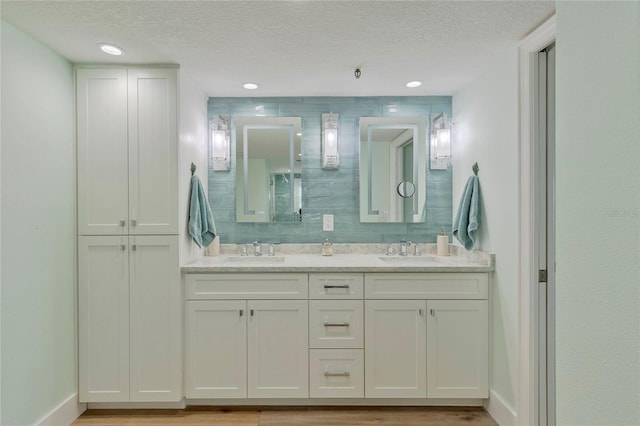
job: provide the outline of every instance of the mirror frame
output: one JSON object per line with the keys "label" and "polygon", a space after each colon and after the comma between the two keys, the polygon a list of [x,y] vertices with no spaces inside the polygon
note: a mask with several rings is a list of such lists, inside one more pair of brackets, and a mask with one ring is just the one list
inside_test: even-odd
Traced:
{"label": "mirror frame", "polygon": [[[372,151],[373,141],[372,134],[375,129],[404,129],[413,131],[413,184],[415,188],[413,199],[412,215],[414,220],[410,222],[403,221],[385,222],[380,223],[417,223],[423,220],[419,210],[419,205],[426,203],[426,161],[427,143],[425,134],[426,122],[426,117],[420,116],[410,117],[360,117],[359,145],[363,144],[363,126],[366,126],[367,144],[367,204],[367,215],[373,216],[381,214],[379,210],[374,210],[372,205],[373,193],[373,160]],[[374,221],[366,221],[363,223],[378,223]],[[359,158],[362,162],[362,151]],[[363,206],[362,200],[360,206],[361,210]],[[362,213],[360,215],[362,223]],[[424,161],[420,162],[421,157]]]}
{"label": "mirror frame", "polygon": [[[301,131],[302,126],[300,117],[236,117],[234,124],[234,135],[236,150],[238,149],[237,138],[238,126],[242,126],[242,132],[243,190],[243,209],[244,216],[249,216],[256,215],[256,210],[249,210],[249,190],[248,186],[249,162],[249,145],[248,134],[250,130],[267,130],[271,129],[276,130],[281,129],[288,130],[289,135],[288,139],[289,153],[288,163],[289,167],[290,196],[289,203],[289,211],[295,215],[295,203],[294,199],[295,193],[294,177],[295,173],[295,141],[296,133]],[[236,221],[238,221],[238,216],[236,213]],[[270,219],[265,223],[271,223]],[[247,221],[247,223],[256,223]]]}

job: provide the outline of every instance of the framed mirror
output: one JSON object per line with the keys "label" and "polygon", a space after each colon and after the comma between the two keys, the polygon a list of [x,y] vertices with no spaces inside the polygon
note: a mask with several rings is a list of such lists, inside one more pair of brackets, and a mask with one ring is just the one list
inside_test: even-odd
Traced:
{"label": "framed mirror", "polygon": [[425,129],[426,117],[360,117],[360,155],[359,159],[360,181],[360,222],[403,223],[412,223],[424,221],[423,212],[426,200],[426,175],[427,145]]}
{"label": "framed mirror", "polygon": [[302,222],[301,150],[301,117],[236,117],[234,131],[236,153],[236,222]]}

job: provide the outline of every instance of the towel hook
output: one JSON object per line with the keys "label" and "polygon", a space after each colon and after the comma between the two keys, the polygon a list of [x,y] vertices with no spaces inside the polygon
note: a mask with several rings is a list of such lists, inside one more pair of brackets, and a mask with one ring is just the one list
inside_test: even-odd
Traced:
{"label": "towel hook", "polygon": [[191,172],[192,177],[195,173],[196,169],[196,166],[192,161],[190,169],[191,171]]}
{"label": "towel hook", "polygon": [[479,175],[478,174],[479,169],[477,161],[472,167],[472,170],[475,176]]}

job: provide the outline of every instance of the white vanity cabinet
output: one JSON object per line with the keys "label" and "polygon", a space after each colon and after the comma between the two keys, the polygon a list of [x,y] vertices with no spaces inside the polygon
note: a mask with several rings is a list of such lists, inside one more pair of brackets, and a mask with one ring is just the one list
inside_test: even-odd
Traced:
{"label": "white vanity cabinet", "polygon": [[307,398],[308,392],[308,275],[295,273],[251,274],[185,274],[186,298],[186,398]]}
{"label": "white vanity cabinet", "polygon": [[182,397],[181,345],[182,341],[181,314],[181,295],[178,258],[178,236],[80,236],[78,245],[79,259],[79,398],[80,402],[179,401]]}
{"label": "white vanity cabinet", "polygon": [[177,69],[151,68],[147,69],[135,68],[79,68],[76,73],[78,166],[78,235],[178,234],[178,208],[177,167],[178,145],[177,118]]}
{"label": "white vanity cabinet", "polygon": [[309,280],[309,324],[310,332],[309,347],[310,369],[309,373],[310,381],[309,393],[311,398],[364,398],[364,350],[363,273],[309,273]]}
{"label": "white vanity cabinet", "polygon": [[366,397],[389,398],[488,398],[488,275],[484,273],[365,273],[365,333]]}
{"label": "white vanity cabinet", "polygon": [[418,405],[449,404],[455,399],[468,401],[488,398],[489,339],[488,324],[488,272],[317,272],[308,273],[288,272],[229,272],[209,273],[189,272],[184,275],[186,302],[186,399],[239,399],[278,398],[285,405],[287,398],[309,398],[309,404],[362,403],[374,398],[377,403],[397,404],[401,399]]}

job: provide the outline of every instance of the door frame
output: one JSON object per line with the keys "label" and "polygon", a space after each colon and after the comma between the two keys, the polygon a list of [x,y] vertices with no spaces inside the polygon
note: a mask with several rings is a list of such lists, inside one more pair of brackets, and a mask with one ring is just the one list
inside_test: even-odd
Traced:
{"label": "door frame", "polygon": [[519,150],[520,173],[519,178],[519,258],[520,262],[519,279],[519,361],[517,425],[531,425],[538,424],[538,408],[539,404],[537,370],[539,358],[537,353],[538,343],[536,339],[538,320],[537,293],[538,249],[535,200],[538,182],[536,178],[536,169],[538,162],[536,142],[538,135],[538,61],[537,54],[556,40],[556,19],[555,14],[525,38],[518,48],[519,64],[520,143]]}

